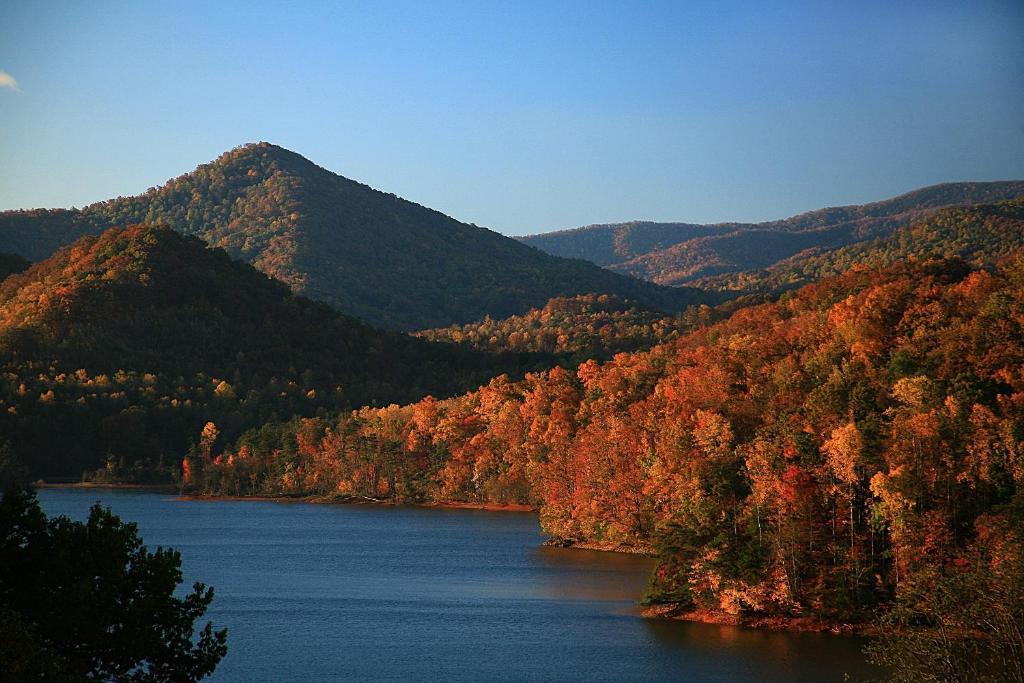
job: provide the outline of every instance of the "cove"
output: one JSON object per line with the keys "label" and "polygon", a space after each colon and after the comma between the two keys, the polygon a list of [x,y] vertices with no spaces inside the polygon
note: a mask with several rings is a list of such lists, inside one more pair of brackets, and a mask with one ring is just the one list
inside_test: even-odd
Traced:
{"label": "cove", "polygon": [[879,674],[863,662],[861,639],[824,634],[771,632],[735,627],[643,619],[637,610],[653,561],[647,557],[543,546],[536,515],[529,513],[250,501],[184,501],[168,494],[96,489],[42,489],[38,497],[45,512],[82,519],[97,500],[127,521],[136,522],[148,547],[171,546],[182,552],[185,586],[199,580],[215,587],[216,597],[206,618],[229,630],[229,650],[212,681],[361,680],[512,680],[841,681],[846,673],[855,681]]}

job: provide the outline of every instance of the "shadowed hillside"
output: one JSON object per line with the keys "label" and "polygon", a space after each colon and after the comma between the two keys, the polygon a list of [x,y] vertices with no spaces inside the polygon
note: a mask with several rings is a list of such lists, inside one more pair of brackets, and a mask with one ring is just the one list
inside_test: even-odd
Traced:
{"label": "shadowed hillside", "polygon": [[30,266],[30,262],[26,259],[15,254],[5,253],[0,253],[0,281],[12,274],[22,272]]}
{"label": "shadowed hillside", "polygon": [[705,305],[691,307],[684,313],[671,316],[642,307],[633,302],[609,295],[582,295],[574,297],[553,298],[542,308],[532,309],[524,314],[500,320],[488,318],[475,323],[420,331],[415,335],[431,340],[457,343],[492,352],[505,352],[553,354],[564,367],[576,367],[579,363],[592,359],[606,360],[621,352],[641,350],[676,338],[701,326],[726,318],[737,309],[755,303],[765,297],[738,297],[712,308]]}
{"label": "shadowed hillside", "polygon": [[83,238],[0,284],[0,471],[9,455],[38,475],[74,476],[102,464],[105,456],[127,467],[141,460],[177,462],[209,420],[215,422],[220,433],[229,436],[268,419],[313,414],[323,410],[419,399],[426,394],[445,395],[473,388],[500,372],[514,372],[529,354],[496,355],[379,330],[291,292],[283,284],[199,241],[164,228],[137,226]]}

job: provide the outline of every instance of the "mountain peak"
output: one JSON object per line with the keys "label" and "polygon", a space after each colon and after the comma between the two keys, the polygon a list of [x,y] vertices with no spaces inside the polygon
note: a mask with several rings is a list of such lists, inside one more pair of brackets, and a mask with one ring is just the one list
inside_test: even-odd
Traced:
{"label": "mountain peak", "polygon": [[215,159],[169,181],[154,190],[159,190],[184,180],[196,174],[213,173],[251,184],[263,183],[277,172],[299,177],[322,175],[334,177],[342,177],[319,166],[299,153],[269,142],[260,141],[242,144],[224,152]]}
{"label": "mountain peak", "polygon": [[241,144],[223,153],[212,163],[219,165],[223,165],[260,159],[272,159],[276,161],[300,163],[321,168],[302,155],[279,145],[265,141],[258,141]]}
{"label": "mountain peak", "polygon": [[502,318],[545,304],[551,297],[593,293],[617,294],[653,308],[673,312],[705,299],[697,290],[670,289],[622,276],[588,263],[551,256],[492,231],[465,224],[439,212],[332,173],[296,153],[268,142],[255,142],[231,149],[214,160],[135,197],[120,197],[70,212],[0,213],[0,237],[10,251],[38,260],[83,235],[99,233],[110,227],[143,223],[166,226],[186,235],[194,235],[284,282],[291,288],[379,326],[401,329],[422,329],[478,320],[487,315]]}

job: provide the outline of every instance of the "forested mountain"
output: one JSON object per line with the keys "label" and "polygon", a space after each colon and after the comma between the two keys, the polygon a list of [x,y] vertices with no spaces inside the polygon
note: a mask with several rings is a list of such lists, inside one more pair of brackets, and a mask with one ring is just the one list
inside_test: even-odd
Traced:
{"label": "forested mountain", "polygon": [[980,183],[950,183],[923,188],[892,199],[868,204],[821,209],[786,219],[753,224],[727,223],[708,225],[638,222],[589,226],[577,229],[521,237],[521,241],[555,255],[588,260],[616,271],[666,285],[692,284],[699,279],[727,273],[765,268],[807,249],[832,249],[887,235],[917,219],[947,207],[999,202],[1024,195],[1024,181]]}
{"label": "forested mountain", "polygon": [[698,291],[676,291],[608,272],[585,262],[556,258],[484,228],[462,223],[438,212],[331,173],[295,153],[264,142],[236,148],[210,163],[137,197],[122,197],[76,210],[37,210],[0,213],[0,245],[31,260],[38,260],[85,234],[96,234],[109,227],[140,223],[161,225],[196,236],[288,284],[292,289],[371,323],[398,329],[421,329],[521,313],[554,297],[590,293],[615,293],[670,313],[705,300]]}
{"label": "forested mountain", "polygon": [[208,421],[213,420],[228,439],[263,421],[372,404],[415,400],[427,394],[451,394],[478,386],[500,372],[515,371],[523,358],[495,355],[379,330],[291,292],[283,284],[199,241],[164,228],[137,226],[83,238],[0,284],[0,455],[13,456],[37,475],[75,476],[102,463],[105,456],[130,464],[146,459],[178,463]]}
{"label": "forested mountain", "polygon": [[857,264],[865,264],[876,267],[887,266],[908,259],[960,258],[976,267],[991,263],[1024,246],[1024,198],[995,204],[943,209],[887,236],[831,250],[811,249],[776,264],[766,270],[746,271],[696,280],[700,287],[742,293],[767,293],[778,292],[842,273]]}
{"label": "forested mountain", "polygon": [[185,462],[186,483],[194,490],[233,493],[355,495],[398,501],[485,501],[536,505],[546,534],[569,542],[656,548],[659,558],[648,599],[676,611],[702,611],[739,619],[809,619],[833,624],[868,621],[878,608],[895,604],[927,620],[937,618],[929,603],[941,587],[944,611],[973,603],[979,594],[1005,595],[1019,587],[1024,499],[1024,253],[1019,252],[996,270],[973,270],[959,259],[900,264],[883,271],[863,267],[787,294],[778,302],[741,309],[728,319],[640,353],[622,353],[603,365],[590,360],[573,372],[558,368],[514,382],[502,376],[475,392],[443,401],[429,398],[405,407],[367,408],[332,419],[299,419],[254,430],[225,450],[195,451]]}

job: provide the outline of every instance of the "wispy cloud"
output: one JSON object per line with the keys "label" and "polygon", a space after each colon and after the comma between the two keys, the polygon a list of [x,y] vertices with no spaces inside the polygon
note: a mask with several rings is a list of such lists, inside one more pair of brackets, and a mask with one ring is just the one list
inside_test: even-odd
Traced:
{"label": "wispy cloud", "polygon": [[1,70],[0,71],[0,88],[9,88],[15,90],[19,90],[18,84],[15,78],[6,72]]}

